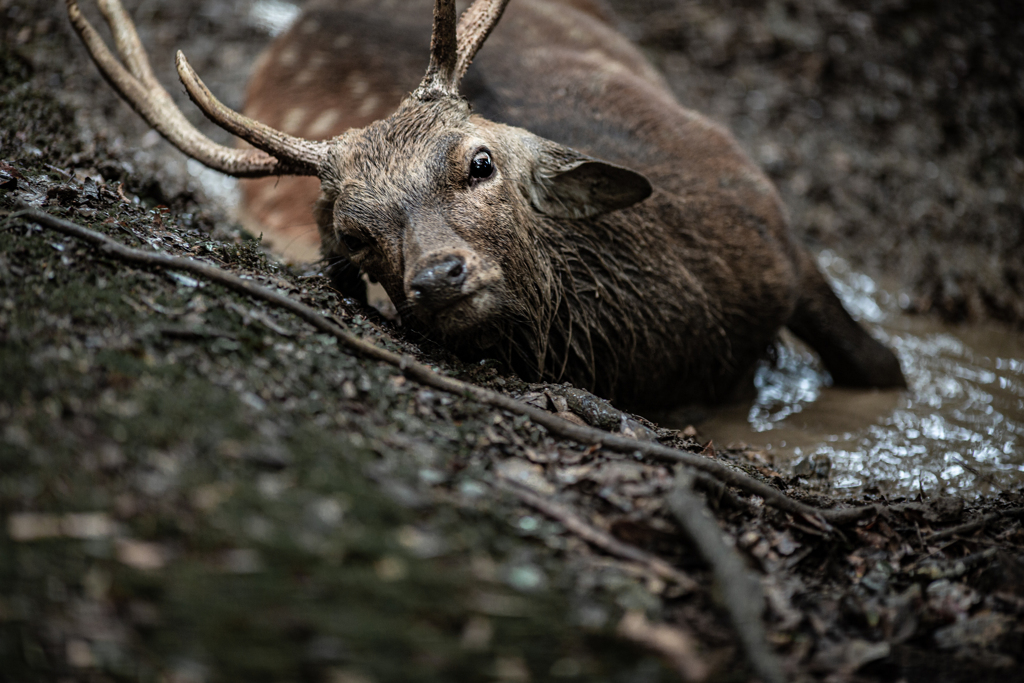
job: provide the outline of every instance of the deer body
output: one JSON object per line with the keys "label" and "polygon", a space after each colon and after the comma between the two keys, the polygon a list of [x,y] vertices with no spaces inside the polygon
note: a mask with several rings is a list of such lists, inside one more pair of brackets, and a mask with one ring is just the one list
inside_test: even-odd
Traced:
{"label": "deer body", "polygon": [[[513,0],[497,28],[473,32],[487,12],[500,16],[505,2],[477,2],[461,22],[457,59],[454,37],[438,29],[455,12],[451,2],[436,2],[433,43],[427,45],[429,15],[423,2],[399,2],[314,2],[260,61],[250,85],[247,114],[289,135],[324,140],[316,158],[319,185],[307,178],[246,180],[246,208],[279,245],[304,240],[313,203],[323,254],[337,273],[356,267],[379,281],[409,324],[466,357],[502,357],[527,379],[567,380],[636,408],[727,398],[743,383],[784,324],[815,347],[838,383],[884,386],[903,385],[897,359],[850,318],[809,257],[792,239],[784,209],[771,184],[723,129],[677,103],[664,82],[634,46],[611,28],[599,5],[585,0]],[[456,92],[461,73],[485,37],[488,42]],[[431,65],[421,83],[422,57],[430,49]]]}

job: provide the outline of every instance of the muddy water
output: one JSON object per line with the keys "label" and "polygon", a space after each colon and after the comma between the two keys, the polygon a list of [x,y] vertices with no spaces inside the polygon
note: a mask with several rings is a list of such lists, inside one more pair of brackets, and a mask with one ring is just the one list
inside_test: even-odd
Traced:
{"label": "muddy water", "polygon": [[781,472],[802,472],[839,492],[875,487],[886,493],[909,493],[917,491],[990,493],[1024,484],[1024,335],[993,326],[946,326],[934,320],[903,314],[907,296],[893,293],[862,274],[852,272],[843,260],[825,251],[818,260],[850,311],[877,336],[897,351],[909,383],[908,391],[857,391],[833,388],[812,354],[792,338],[782,341],[776,366],[763,365],[756,376],[758,396],[752,403],[725,409],[698,426],[703,436],[722,446],[739,441],[764,449]]}

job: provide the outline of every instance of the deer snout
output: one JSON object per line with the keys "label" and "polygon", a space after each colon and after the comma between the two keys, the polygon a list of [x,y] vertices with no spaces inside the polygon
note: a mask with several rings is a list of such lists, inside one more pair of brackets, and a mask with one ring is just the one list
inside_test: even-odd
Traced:
{"label": "deer snout", "polygon": [[450,207],[413,207],[408,209],[407,225],[402,240],[402,255],[404,262],[403,293],[408,312],[439,334],[448,335],[465,331],[486,321],[493,314],[496,301],[494,294],[502,279],[502,268],[490,255],[478,247],[487,247],[487,240],[480,240],[479,246],[472,244],[456,231],[446,211],[451,213]]}
{"label": "deer snout", "polygon": [[445,307],[464,297],[467,293],[462,290],[467,278],[467,262],[463,255],[456,253],[450,253],[430,262],[420,268],[409,281],[408,288],[412,298],[418,306],[431,311],[435,311]]}
{"label": "deer snout", "polygon": [[502,269],[471,248],[449,248],[430,252],[417,259],[406,275],[405,294],[416,316],[442,334],[455,334],[463,332],[489,320],[496,313],[497,291],[501,287]]}

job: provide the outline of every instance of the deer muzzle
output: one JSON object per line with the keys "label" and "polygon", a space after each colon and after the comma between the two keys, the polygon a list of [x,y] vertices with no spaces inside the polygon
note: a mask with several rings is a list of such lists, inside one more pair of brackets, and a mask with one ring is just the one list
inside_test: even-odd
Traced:
{"label": "deer muzzle", "polygon": [[456,248],[424,254],[408,272],[405,283],[406,297],[417,317],[438,331],[447,334],[457,333],[470,329],[491,318],[496,312],[494,308],[498,299],[495,294],[501,280],[501,268],[491,264],[472,249]]}
{"label": "deer muzzle", "polygon": [[436,311],[442,309],[472,293],[463,291],[467,278],[467,267],[466,258],[461,254],[453,252],[427,263],[412,278],[409,283],[410,296],[417,306],[429,311]]}

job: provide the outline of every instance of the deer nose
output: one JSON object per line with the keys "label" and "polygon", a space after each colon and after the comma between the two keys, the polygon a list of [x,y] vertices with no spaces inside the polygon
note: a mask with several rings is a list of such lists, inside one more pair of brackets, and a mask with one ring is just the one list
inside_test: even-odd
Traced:
{"label": "deer nose", "polygon": [[414,276],[409,285],[414,298],[418,304],[434,309],[438,309],[452,302],[461,296],[463,283],[465,282],[467,269],[465,260],[461,255],[453,254],[422,269]]}

